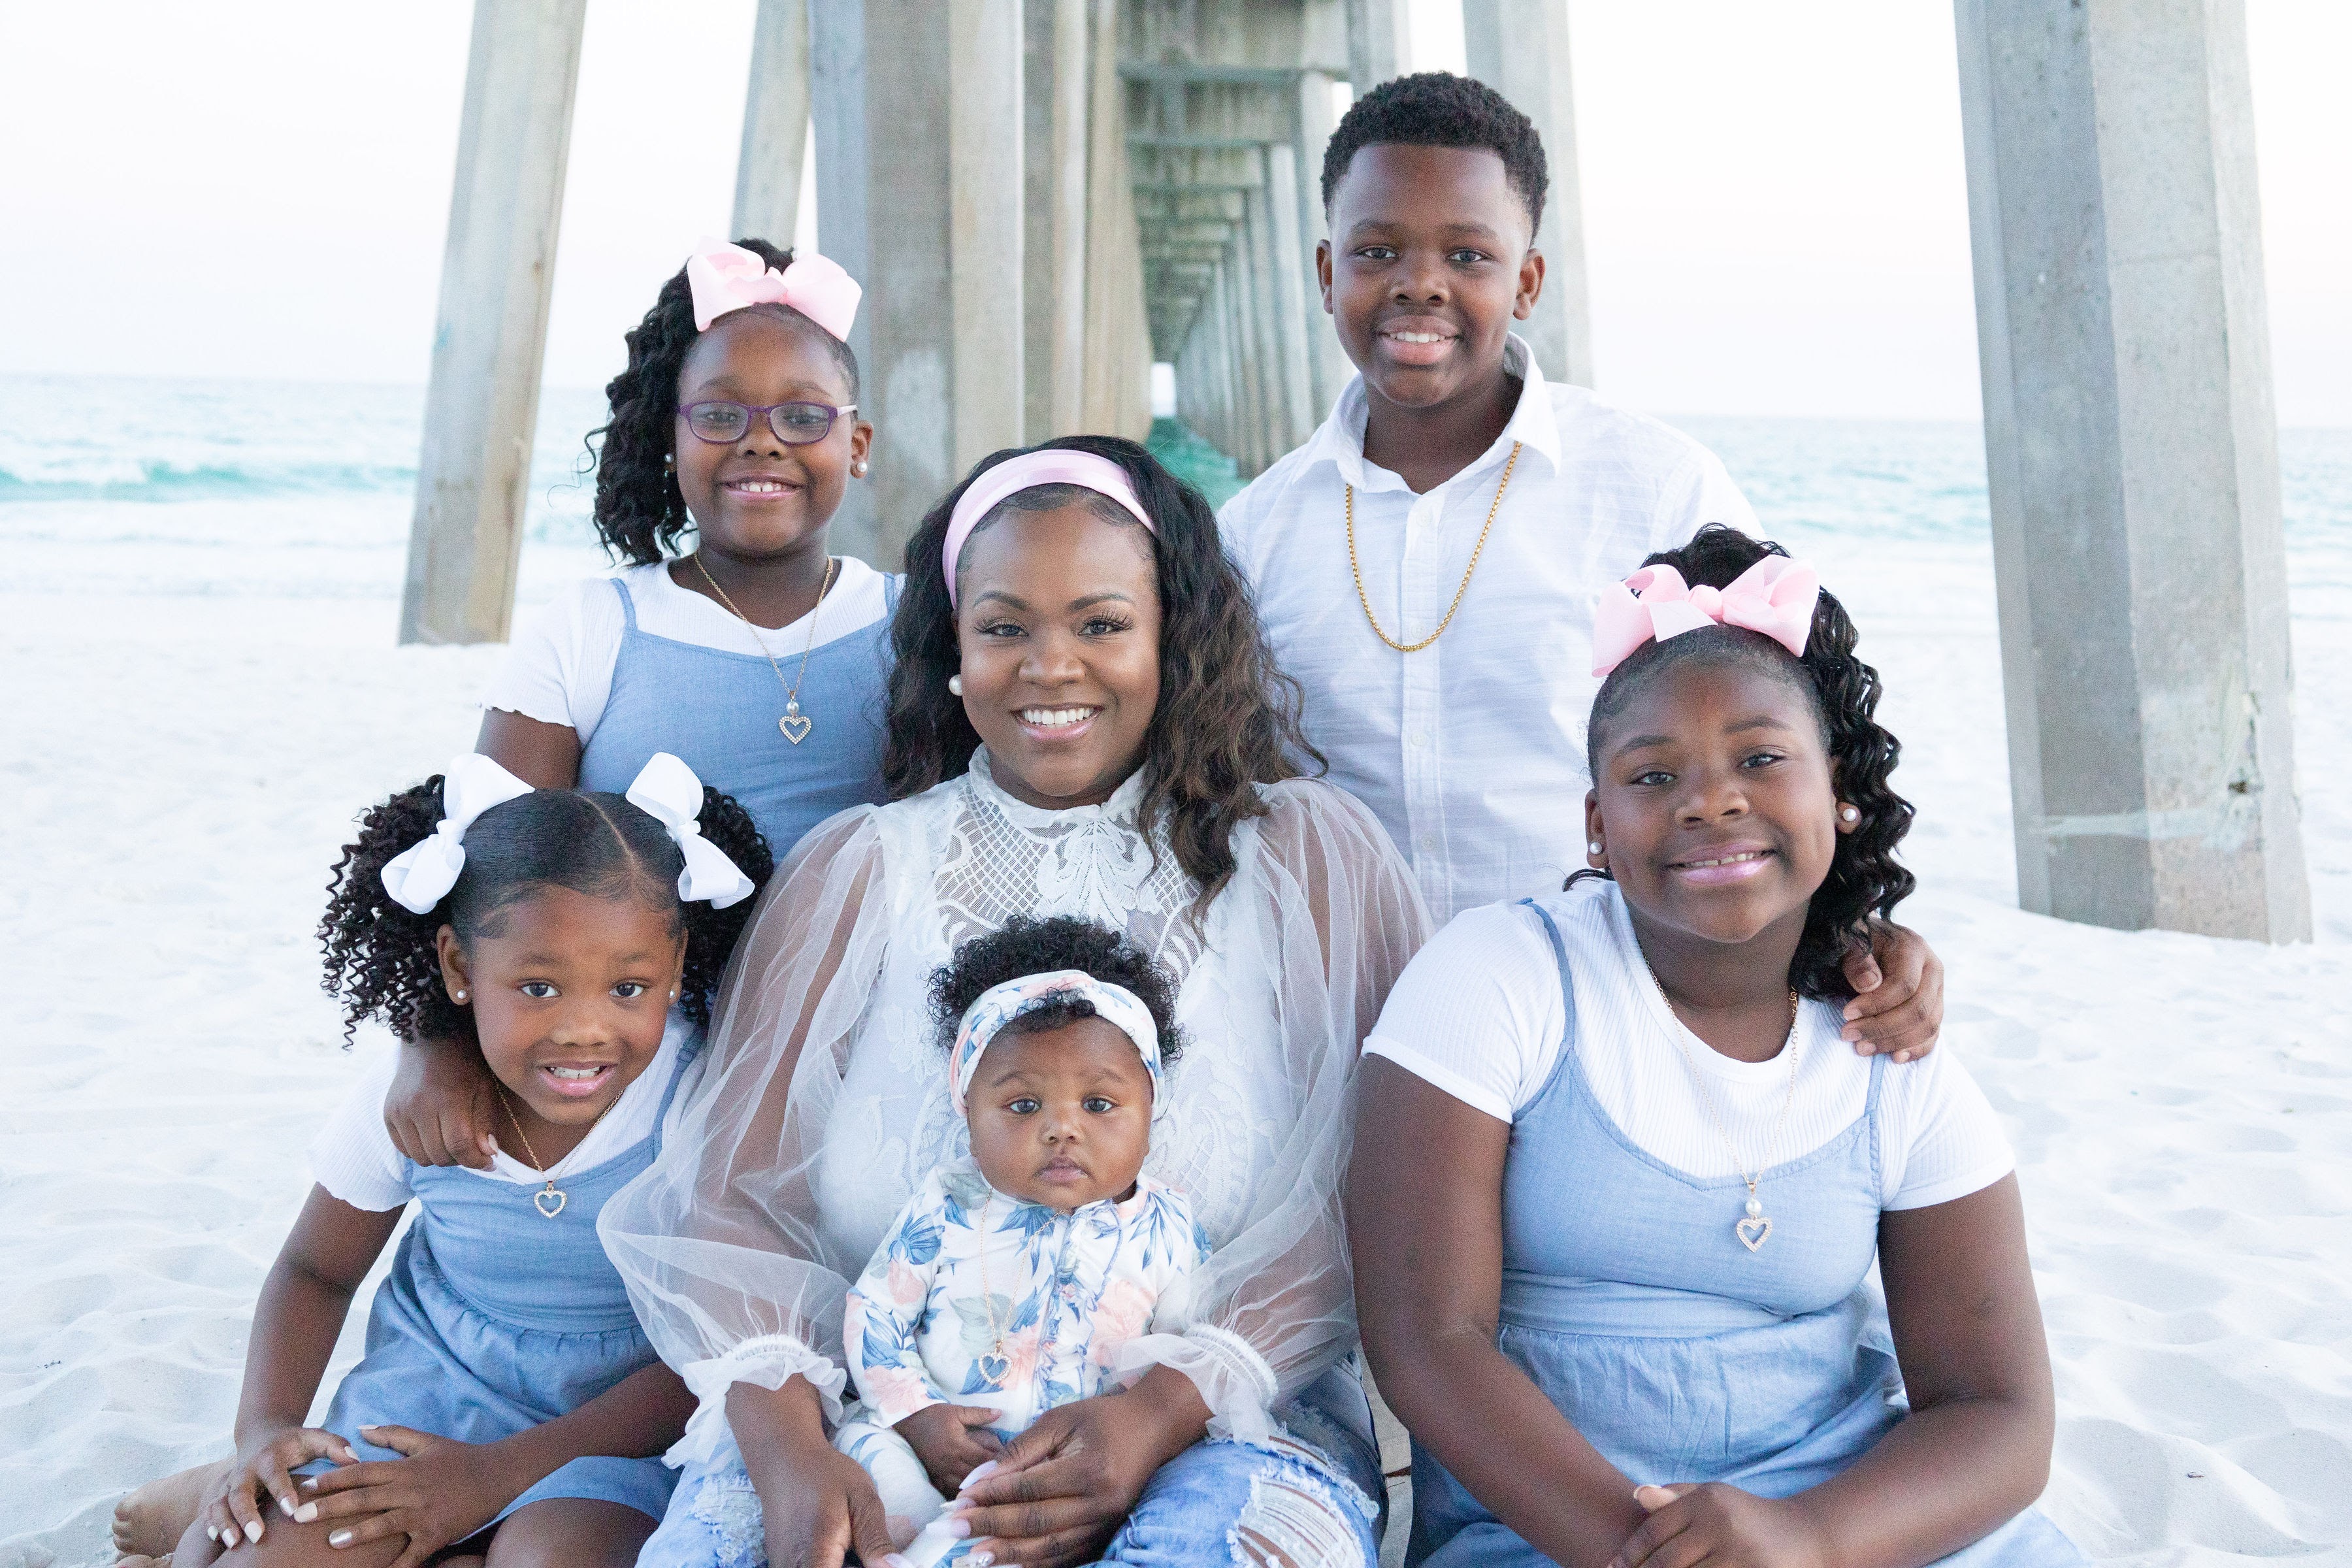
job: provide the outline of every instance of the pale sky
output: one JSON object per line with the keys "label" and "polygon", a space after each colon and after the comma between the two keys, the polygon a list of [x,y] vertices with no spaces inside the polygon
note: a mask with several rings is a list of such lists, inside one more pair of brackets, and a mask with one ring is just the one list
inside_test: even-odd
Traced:
{"label": "pale sky", "polygon": [[[47,5],[0,1],[0,371],[421,383],[425,374],[458,125],[470,5],[439,0],[365,8],[303,3]],[[1571,0],[1581,174],[1600,382],[1616,398],[1660,413],[1974,417],[1979,395],[1951,10],[1935,0]],[[753,0],[594,0],[589,10],[548,349],[551,384],[598,385],[619,366],[621,338],[697,237],[727,226]],[[2283,423],[2352,426],[2352,203],[2345,201],[2352,114],[2340,68],[2352,55],[2352,7],[2337,0],[2248,0],[2272,331]],[[1414,0],[1416,65],[1461,68],[1459,16],[1448,0]]]}

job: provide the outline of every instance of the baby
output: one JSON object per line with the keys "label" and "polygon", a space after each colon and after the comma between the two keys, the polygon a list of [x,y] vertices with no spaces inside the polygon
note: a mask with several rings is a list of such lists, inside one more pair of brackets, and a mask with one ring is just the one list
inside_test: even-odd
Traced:
{"label": "baby", "polygon": [[947,1535],[944,1500],[1045,1410],[1121,1387],[1118,1351],[1145,1332],[1181,1332],[1187,1313],[1190,1271],[1209,1251],[1184,1195],[1141,1175],[1165,1067],[1181,1050],[1169,981],[1143,952],[1117,934],[1081,920],[1020,921],[963,945],[933,979],[932,997],[957,1110],[968,1120],[970,1155],[935,1171],[916,1190],[847,1299],[844,1339],[860,1401],[846,1411],[835,1445],[866,1468],[915,1568],[941,1562],[971,1543]]}

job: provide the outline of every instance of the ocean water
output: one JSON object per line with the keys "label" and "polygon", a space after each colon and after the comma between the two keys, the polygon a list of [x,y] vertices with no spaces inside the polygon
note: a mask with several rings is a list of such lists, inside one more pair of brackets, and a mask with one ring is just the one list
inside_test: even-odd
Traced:
{"label": "ocean water", "polygon": [[[0,377],[0,539],[51,588],[170,595],[263,594],[300,597],[398,598],[422,428],[422,387],[65,377]],[[1836,560],[1887,545],[1985,559],[1988,519],[1980,433],[1974,424],[1698,417],[1674,420],[1720,454],[1770,532],[1793,548]],[[2352,614],[2352,430],[2289,429],[2280,435],[2286,536],[2296,615],[2335,620]],[[588,519],[593,492],[584,438],[604,414],[593,389],[550,388],[541,397],[527,519],[523,597],[529,599],[602,563]],[[1221,491],[1233,482],[1221,456],[1166,420],[1154,437],[1191,474]]]}

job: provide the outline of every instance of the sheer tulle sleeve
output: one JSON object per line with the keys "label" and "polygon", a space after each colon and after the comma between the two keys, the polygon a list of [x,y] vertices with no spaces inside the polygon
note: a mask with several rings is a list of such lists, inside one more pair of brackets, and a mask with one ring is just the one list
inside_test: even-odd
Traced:
{"label": "sheer tulle sleeve", "polygon": [[1233,954],[1255,953],[1266,971],[1276,1017],[1236,1024],[1260,1044],[1253,1068],[1279,1090],[1269,1130],[1271,1158],[1255,1171],[1245,1220],[1192,1274],[1190,1323],[1181,1332],[1154,1332],[1123,1347],[1122,1372],[1162,1363],[1191,1376],[1213,1411],[1213,1430],[1255,1441],[1271,1432],[1271,1411],[1337,1362],[1355,1342],[1356,1328],[1339,1190],[1349,1151],[1352,1088],[1358,1055],[1391,985],[1430,931],[1431,921],[1402,858],[1370,812],[1339,789],[1303,781],[1269,789],[1271,813],[1254,826],[1255,840],[1225,898],[1236,900],[1223,939]]}
{"label": "sheer tulle sleeve", "polygon": [[877,812],[862,807],[814,829],[769,884],[723,980],[706,1062],[667,1131],[659,1158],[604,1206],[598,1229],[655,1348],[685,1379],[701,1403],[672,1462],[709,1458],[725,1438],[725,1394],[739,1381],[775,1389],[799,1374],[819,1390],[830,1416],[838,1417],[845,1378],[841,1335],[846,1290],[866,1258],[836,1257],[818,1219],[816,1163],[853,1041],[876,990],[889,928]]}

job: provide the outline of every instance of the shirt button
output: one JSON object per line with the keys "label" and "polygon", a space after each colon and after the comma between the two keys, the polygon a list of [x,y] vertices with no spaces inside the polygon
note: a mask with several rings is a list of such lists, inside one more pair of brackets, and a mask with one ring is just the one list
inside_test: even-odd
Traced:
{"label": "shirt button", "polygon": [[1416,729],[1410,733],[1409,743],[1415,748],[1420,748],[1424,746],[1428,743],[1427,733],[1424,730]]}
{"label": "shirt button", "polygon": [[1437,847],[1437,839],[1433,834],[1425,834],[1421,837],[1420,847],[1423,851],[1434,851]]}

